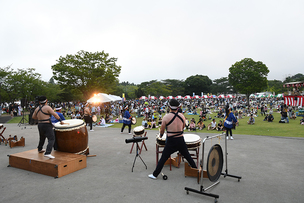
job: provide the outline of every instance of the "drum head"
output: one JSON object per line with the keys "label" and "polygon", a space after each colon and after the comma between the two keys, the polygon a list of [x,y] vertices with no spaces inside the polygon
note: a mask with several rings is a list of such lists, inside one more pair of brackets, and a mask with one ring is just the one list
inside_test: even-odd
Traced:
{"label": "drum head", "polygon": [[218,180],[221,174],[223,165],[223,154],[221,146],[217,144],[216,144],[212,146],[209,152],[207,160],[207,174],[210,181],[214,182]]}
{"label": "drum head", "polygon": [[184,135],[184,139],[186,143],[196,143],[201,141],[201,139],[199,135],[193,134],[184,134],[183,137]]}
{"label": "drum head", "polygon": [[134,128],[133,131],[135,135],[140,136],[144,134],[145,130],[146,129],[142,126],[138,126]]}
{"label": "drum head", "polygon": [[92,121],[95,122],[97,121],[97,116],[95,115],[92,116]]}
{"label": "drum head", "polygon": [[68,120],[64,120],[62,121],[66,124],[61,125],[60,122],[55,123],[54,126],[54,127],[59,129],[72,128],[79,126],[84,124],[84,121],[80,119],[70,119]]}
{"label": "drum head", "polygon": [[136,123],[137,122],[135,117],[132,117],[131,122],[134,126]]}

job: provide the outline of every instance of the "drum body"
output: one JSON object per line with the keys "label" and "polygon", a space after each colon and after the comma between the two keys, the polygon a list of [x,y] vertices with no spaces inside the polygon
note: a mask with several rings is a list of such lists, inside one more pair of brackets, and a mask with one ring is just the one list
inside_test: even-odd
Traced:
{"label": "drum body", "polygon": [[64,120],[63,122],[67,124],[61,125],[59,122],[55,124],[55,133],[57,145],[57,149],[58,151],[74,153],[78,153],[83,151],[87,149],[88,147],[88,134],[86,126],[83,120],[77,119],[73,119],[69,120]]}
{"label": "drum body", "polygon": [[156,138],[156,141],[158,145],[163,146],[166,144],[166,140],[167,136],[165,132],[162,137],[161,139],[159,133]]}
{"label": "drum body", "polygon": [[145,130],[143,126],[138,126],[133,129],[134,134],[135,138],[137,136],[142,136],[144,134]]}

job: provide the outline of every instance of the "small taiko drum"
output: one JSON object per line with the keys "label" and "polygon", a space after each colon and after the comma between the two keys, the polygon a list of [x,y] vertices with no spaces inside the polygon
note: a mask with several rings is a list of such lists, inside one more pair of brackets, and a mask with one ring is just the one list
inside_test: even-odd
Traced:
{"label": "small taiko drum", "polygon": [[131,124],[134,125],[138,122],[137,121],[135,117],[132,117],[131,120]]}
{"label": "small taiko drum", "polygon": [[201,139],[199,135],[193,134],[184,134],[184,139],[186,144],[188,148],[196,148],[200,146],[201,144]]}
{"label": "small taiko drum", "polygon": [[161,138],[159,133],[158,135],[157,133],[156,140],[157,144],[161,146],[164,146],[166,144],[166,140],[167,136],[165,132]]}
{"label": "small taiko drum", "polygon": [[77,119],[69,119],[71,120],[66,120],[62,121],[66,124],[61,125],[59,121],[54,125],[55,129],[55,133],[57,145],[57,149],[58,151],[74,153],[81,153],[85,151],[88,147],[88,134],[87,130],[86,125],[83,120]]}
{"label": "small taiko drum", "polygon": [[135,137],[140,136],[142,136],[144,134],[145,130],[143,126],[138,126],[133,129],[134,135]]}
{"label": "small taiko drum", "polygon": [[95,122],[97,122],[97,116],[95,115],[92,116],[92,121]]}

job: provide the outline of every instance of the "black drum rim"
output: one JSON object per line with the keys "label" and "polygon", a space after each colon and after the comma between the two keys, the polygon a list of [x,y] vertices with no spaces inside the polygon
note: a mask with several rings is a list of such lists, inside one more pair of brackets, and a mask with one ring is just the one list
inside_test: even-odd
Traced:
{"label": "black drum rim", "polygon": [[[210,181],[213,182],[217,181],[221,175],[223,166],[223,152],[221,146],[218,144],[216,144],[212,146],[209,152],[207,159],[207,174]],[[217,171],[213,176],[209,170],[209,159],[213,150],[216,150],[218,154],[218,163],[219,163]],[[211,162],[211,164],[214,164],[215,159],[212,159]]]}

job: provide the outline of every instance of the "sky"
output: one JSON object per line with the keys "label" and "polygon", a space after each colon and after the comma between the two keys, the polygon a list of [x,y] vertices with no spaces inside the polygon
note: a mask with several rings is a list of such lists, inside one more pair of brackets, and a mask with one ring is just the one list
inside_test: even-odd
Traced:
{"label": "sky", "polygon": [[41,74],[41,79],[48,82],[52,75],[51,67],[56,64],[60,56],[64,57],[69,54],[73,55],[82,50],[90,52],[106,52],[111,57],[117,58],[117,64],[122,67],[118,81],[137,84],[153,80],[177,79],[184,80],[193,75],[206,75],[212,80],[228,76],[230,67],[235,63],[245,58],[251,58],[255,61],[262,61],[269,68],[268,80],[283,80],[288,76],[303,73],[304,63],[304,0],[214,0],[210,1],[198,0],[156,0],[152,1],[138,0],[83,0],[12,0],[8,1],[1,0],[0,5],[0,68],[10,66],[15,70],[20,69],[35,68],[35,72]]}

